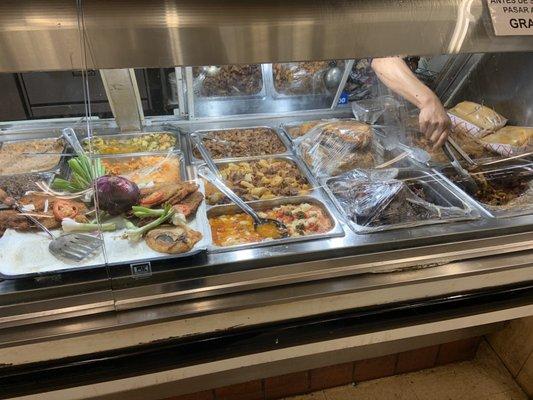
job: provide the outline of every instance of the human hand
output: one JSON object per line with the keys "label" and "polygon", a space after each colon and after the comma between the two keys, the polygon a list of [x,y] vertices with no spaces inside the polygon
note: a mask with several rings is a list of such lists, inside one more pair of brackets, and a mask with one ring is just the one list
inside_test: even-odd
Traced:
{"label": "human hand", "polygon": [[436,96],[431,99],[422,106],[420,107],[419,122],[421,132],[434,144],[434,150],[442,146],[448,137],[451,129],[451,121],[442,104]]}

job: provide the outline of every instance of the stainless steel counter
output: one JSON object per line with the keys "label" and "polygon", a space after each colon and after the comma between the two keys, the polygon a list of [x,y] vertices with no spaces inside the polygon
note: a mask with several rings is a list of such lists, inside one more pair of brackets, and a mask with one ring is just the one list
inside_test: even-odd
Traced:
{"label": "stainless steel counter", "polygon": [[[238,298],[256,293],[237,308],[251,308],[265,304],[294,302],[299,299],[338,295],[352,291],[346,284],[350,281],[357,286],[371,275],[383,282],[377,286],[404,287],[403,300],[438,295],[428,286],[412,293],[408,288],[416,281],[425,286],[427,280],[449,282],[448,295],[468,288],[472,290],[515,283],[533,279],[533,215],[499,219],[489,218],[361,235],[354,234],[332,207],[345,231],[345,236],[325,239],[217,253],[202,254],[185,259],[156,261],[152,262],[150,271],[142,275],[133,275],[129,264],[21,280],[0,282],[0,329],[0,345],[14,342],[13,332],[17,332],[17,340],[38,340],[42,332],[39,322],[47,322],[60,329],[53,334],[64,335],[80,334],[86,328],[93,330],[116,328],[129,319],[100,317],[111,311],[133,313],[135,324],[151,323],[161,319],[200,315],[221,310],[217,304],[225,298]],[[171,126],[184,132],[251,125],[275,125],[292,120],[348,115],[346,109],[333,112],[308,112],[275,117],[248,116],[235,119],[220,119],[185,121],[167,117],[149,119],[150,130]],[[66,317],[92,319],[95,325],[77,325],[79,329],[63,330]],[[93,127],[113,130],[113,121],[95,121]],[[478,276],[466,287],[454,284],[468,276]],[[507,265],[515,254],[520,256],[520,266]],[[314,284],[312,293],[299,292],[299,288]],[[519,267],[521,274],[501,274],[507,268],[510,273]],[[384,303],[396,301],[397,298],[375,300]],[[0,129],[16,128],[3,125]],[[457,267],[466,262],[467,268]],[[406,273],[412,281],[405,280]],[[100,326],[97,321],[107,321]]]}

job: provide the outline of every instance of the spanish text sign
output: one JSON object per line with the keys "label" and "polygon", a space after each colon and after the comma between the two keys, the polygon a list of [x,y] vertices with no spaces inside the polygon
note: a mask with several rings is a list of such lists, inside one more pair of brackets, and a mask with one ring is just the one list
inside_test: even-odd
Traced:
{"label": "spanish text sign", "polygon": [[533,0],[487,0],[496,36],[528,35],[533,35]]}

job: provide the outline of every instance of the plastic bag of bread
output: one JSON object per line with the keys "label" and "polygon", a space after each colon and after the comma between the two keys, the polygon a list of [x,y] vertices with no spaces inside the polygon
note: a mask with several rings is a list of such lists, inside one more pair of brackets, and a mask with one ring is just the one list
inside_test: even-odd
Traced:
{"label": "plastic bag of bread", "polygon": [[508,126],[498,130],[496,133],[490,134],[484,137],[482,141],[485,147],[504,156],[511,156],[531,151],[533,147],[533,127],[526,127]]}
{"label": "plastic bag of bread", "polygon": [[495,131],[503,127],[507,123],[507,119],[492,109],[488,107],[469,101],[463,101],[448,111],[450,113],[459,118],[474,125],[483,131]]}
{"label": "plastic bag of bread", "polygon": [[506,126],[500,129],[495,133],[485,136],[482,140],[487,143],[498,143],[505,144],[518,147],[527,146],[533,145],[533,127]]}
{"label": "plastic bag of bread", "polygon": [[371,168],[375,166],[374,147],[374,133],[371,126],[354,120],[341,120],[332,122],[326,122],[316,126],[303,136],[298,138],[294,142],[296,150],[316,176],[323,177],[334,176],[346,171],[356,168]]}

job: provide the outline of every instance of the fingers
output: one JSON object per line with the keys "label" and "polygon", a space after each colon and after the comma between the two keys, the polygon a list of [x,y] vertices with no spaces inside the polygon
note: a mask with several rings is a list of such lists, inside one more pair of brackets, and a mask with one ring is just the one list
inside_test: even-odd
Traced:
{"label": "fingers", "polygon": [[442,132],[438,140],[434,146],[433,145],[433,150],[437,150],[439,148],[443,146],[449,135],[449,131],[447,130],[446,130]]}

